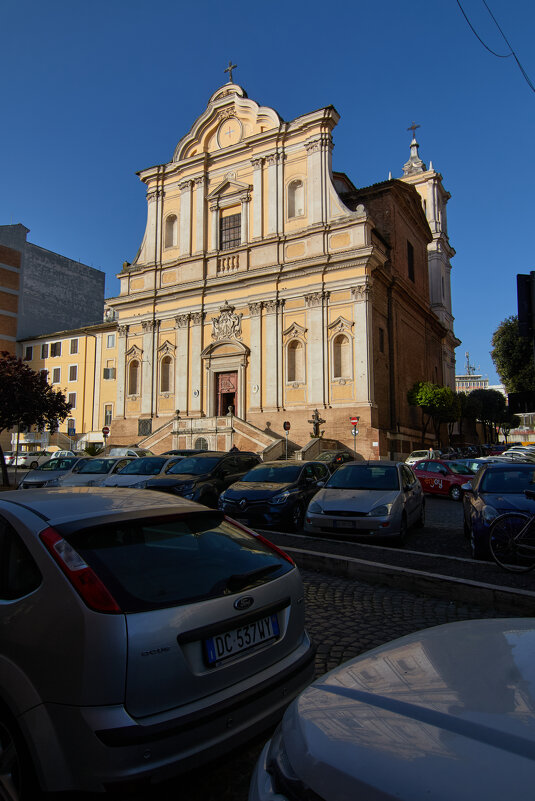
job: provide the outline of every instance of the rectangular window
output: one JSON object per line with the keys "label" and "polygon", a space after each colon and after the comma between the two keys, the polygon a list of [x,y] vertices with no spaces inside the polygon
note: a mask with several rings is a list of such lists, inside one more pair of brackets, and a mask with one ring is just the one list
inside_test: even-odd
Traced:
{"label": "rectangular window", "polygon": [[27,361],[31,361],[33,357],[33,347],[31,346],[27,346],[25,347],[24,356],[24,360]]}
{"label": "rectangular window", "polygon": [[112,421],[113,412],[113,408],[112,404],[106,404],[104,407],[104,425],[106,426],[110,426]]}
{"label": "rectangular window", "polygon": [[49,371],[46,369],[42,369],[41,368],[40,373],[47,381],[48,379],[48,375]]}
{"label": "rectangular window", "polygon": [[241,214],[239,213],[220,218],[220,250],[232,249],[240,246],[241,242]]}
{"label": "rectangular window", "polygon": [[414,266],[414,249],[411,243],[407,240],[407,253],[408,275],[409,279],[414,282],[415,281]]}
{"label": "rectangular window", "polygon": [[73,392],[75,393],[69,393],[68,396],[68,401],[71,405],[72,409],[76,408],[76,395],[77,393]]}
{"label": "rectangular window", "polygon": [[69,381],[77,381],[77,365],[70,365],[69,368]]}
{"label": "rectangular window", "polygon": [[107,367],[103,368],[103,379],[106,380],[110,380],[115,378],[116,372],[114,367]]}
{"label": "rectangular window", "polygon": [[380,327],[379,330],[379,349],[381,353],[385,353],[385,344],[384,329]]}
{"label": "rectangular window", "polygon": [[110,349],[115,347],[115,334],[108,334],[107,337],[107,343],[106,348]]}
{"label": "rectangular window", "polygon": [[50,348],[50,356],[53,357],[57,357],[61,356],[61,342],[54,342],[56,343],[51,343]]}
{"label": "rectangular window", "polygon": [[41,359],[45,359],[48,358],[49,352],[49,348],[48,344],[42,344],[41,347]]}
{"label": "rectangular window", "polygon": [[52,383],[55,384],[60,383],[61,377],[61,368],[58,367],[53,369],[53,374]]}
{"label": "rectangular window", "polygon": [[77,354],[78,352],[78,339],[71,339],[70,342],[70,354]]}

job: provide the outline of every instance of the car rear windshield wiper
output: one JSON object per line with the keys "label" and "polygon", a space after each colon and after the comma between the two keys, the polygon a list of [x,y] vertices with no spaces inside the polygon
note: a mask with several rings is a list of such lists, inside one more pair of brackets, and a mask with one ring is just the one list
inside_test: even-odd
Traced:
{"label": "car rear windshield wiper", "polygon": [[257,580],[277,570],[282,566],[278,563],[268,565],[240,574],[231,574],[228,578],[216,583],[212,588],[212,593],[217,593],[221,591],[236,592],[252,584]]}

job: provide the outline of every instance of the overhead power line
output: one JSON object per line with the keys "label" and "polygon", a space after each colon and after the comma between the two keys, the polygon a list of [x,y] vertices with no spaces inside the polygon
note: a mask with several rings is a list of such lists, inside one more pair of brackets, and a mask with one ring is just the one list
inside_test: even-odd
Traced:
{"label": "overhead power line", "polygon": [[519,60],[519,59],[489,7],[486,0],[482,0],[490,16],[497,28],[500,34],[508,47],[510,52],[505,54],[500,54],[491,49],[482,39],[474,28],[461,4],[460,0],[456,1],[465,19],[471,30],[478,40],[485,48],[489,52],[496,57],[501,58],[506,58],[513,57],[526,82],[532,91],[535,92],[535,87]]}

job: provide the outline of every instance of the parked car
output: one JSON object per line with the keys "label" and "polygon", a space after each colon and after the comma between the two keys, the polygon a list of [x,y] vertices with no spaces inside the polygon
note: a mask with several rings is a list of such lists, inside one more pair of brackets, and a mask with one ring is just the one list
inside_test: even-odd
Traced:
{"label": "parked car", "polygon": [[169,450],[159,455],[166,456],[179,456],[183,457],[195,455],[199,453],[207,452],[206,449],[177,449],[173,450]]}
{"label": "parked car", "polygon": [[79,456],[83,455],[80,453],[76,454],[74,451],[70,450],[60,450],[52,452],[52,458],[58,458],[67,457]]}
{"label": "parked car", "polygon": [[472,558],[477,559],[490,559],[489,542],[489,527],[493,520],[502,513],[514,510],[535,514],[535,502],[525,497],[524,489],[535,489],[535,465],[528,463],[492,462],[483,467],[472,480],[471,484],[466,484],[463,488],[464,492],[463,503],[464,533],[470,539]]}
{"label": "parked car", "polygon": [[101,486],[108,477],[114,475],[132,461],[134,457],[108,458],[110,457],[91,457],[75,472],[70,472],[62,476],[58,480],[59,486],[63,487],[86,486]]}
{"label": "parked car", "polygon": [[135,779],[150,783],[221,756],[278,721],[290,700],[313,678],[314,651],[304,628],[303,585],[293,561],[263,538],[229,521],[219,512],[162,493],[81,487],[28,492],[23,506],[17,491],[0,494],[0,522],[4,563],[0,581],[0,740],[2,752],[2,787],[14,785],[9,798],[35,799],[34,785],[46,791],[76,793],[130,790]]}
{"label": "parked car", "polygon": [[423,460],[412,465],[412,469],[420,482],[425,493],[445,495],[456,501],[460,500],[462,496],[462,486],[475,474],[470,466],[462,461],[430,460]]}
{"label": "parked car", "polygon": [[161,491],[178,495],[204,504],[213,508],[217,507],[218,500],[220,493],[236,481],[240,480],[250,469],[261,461],[259,456],[251,452],[228,452],[204,451],[194,456],[178,459],[177,463],[169,470],[166,476],[147,480],[145,484],[146,489]]}
{"label": "parked car", "polygon": [[115,472],[107,477],[103,482],[103,486],[114,487],[128,487],[143,488],[147,479],[160,475],[165,475],[180,459],[180,457],[150,456],[149,457],[131,458],[119,472]]}
{"label": "parked car", "polygon": [[314,681],[288,708],[281,723],[259,757],[250,786],[249,801],[339,801],[347,799],[373,799],[377,801],[412,801],[416,799],[473,801],[475,783],[484,801],[528,798],[532,794],[535,741],[535,678],[532,655],[535,650],[535,629],[533,617],[453,622],[419,631],[362,654]]}
{"label": "parked car", "polygon": [[88,461],[90,457],[64,457],[50,459],[40,466],[26,474],[18,485],[18,489],[38,489],[38,488],[59,486],[59,479],[70,473],[79,470]]}
{"label": "parked car", "polygon": [[330,475],[327,464],[317,461],[304,461],[289,460],[266,462],[258,465],[244,475],[241,480],[230,485],[219,497],[219,508],[232,517],[254,527],[280,527],[284,529],[297,530],[301,528],[306,508],[310,500]]}
{"label": "parked car", "polygon": [[110,457],[117,457],[128,456],[138,458],[154,455],[152,451],[147,449],[140,448],[133,446],[127,447],[112,447],[106,455]]}
{"label": "parked car", "polygon": [[310,502],[305,516],[304,531],[311,534],[339,534],[363,537],[388,537],[402,543],[410,526],[423,526],[425,521],[425,502],[422,487],[412,470],[406,463],[389,461],[364,461],[342,464],[331,476]]}
{"label": "parked car", "polygon": [[12,466],[34,469],[50,459],[54,455],[49,451],[32,451],[28,452],[19,452],[12,463]]}
{"label": "parked car", "polygon": [[441,451],[437,449],[427,449],[423,450],[418,450],[411,452],[405,460],[405,464],[410,466],[421,460],[426,459],[440,458],[441,454]]}
{"label": "parked car", "polygon": [[17,454],[15,451],[3,451],[4,459],[6,466],[10,466],[14,464],[15,460],[16,460]]}
{"label": "parked car", "polygon": [[326,464],[331,474],[338,467],[345,462],[354,461],[355,457],[347,450],[336,450],[332,451],[323,451],[314,461],[320,462]]}

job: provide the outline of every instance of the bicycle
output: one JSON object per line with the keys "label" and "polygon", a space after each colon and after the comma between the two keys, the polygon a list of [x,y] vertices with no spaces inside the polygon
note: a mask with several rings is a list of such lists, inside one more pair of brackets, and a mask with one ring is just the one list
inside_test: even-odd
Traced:
{"label": "bicycle", "polygon": [[[495,519],[490,526],[489,539],[490,552],[495,562],[505,570],[516,573],[528,572],[535,567],[535,516],[522,512],[506,512]],[[535,491],[525,490],[524,494],[531,500],[535,500]]]}

